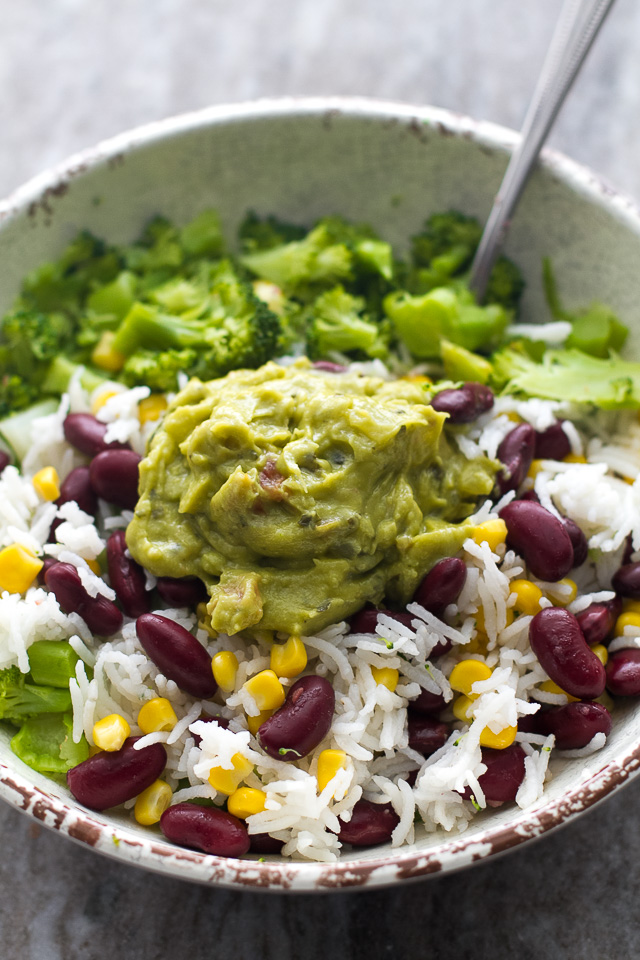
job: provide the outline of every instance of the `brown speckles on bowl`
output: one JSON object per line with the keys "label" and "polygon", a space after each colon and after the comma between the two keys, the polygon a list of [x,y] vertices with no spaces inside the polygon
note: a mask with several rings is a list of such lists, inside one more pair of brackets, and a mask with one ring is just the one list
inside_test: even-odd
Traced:
{"label": "brown speckles on bowl", "polygon": [[[245,211],[254,207],[306,224],[327,213],[340,213],[358,222],[368,222],[393,244],[404,244],[429,213],[450,207],[485,216],[518,135],[508,130],[435,109],[346,98],[308,100],[293,99],[218,107],[154,124],[104,143],[29,183],[0,205],[0,311],[8,306],[24,273],[60,252],[76,228],[84,228],[108,239],[129,242],[152,215],[162,213],[182,223],[206,206],[217,207],[230,235]],[[434,834],[406,847],[344,852],[336,864],[270,859],[226,860],[169,845],[157,830],[141,828],[121,809],[98,815],[80,807],[63,787],[26,768],[10,751],[8,731],[0,734],[0,797],[47,826],[110,857],[162,873],[207,884],[253,890],[322,891],[371,888],[419,879],[444,871],[455,871],[529,842],[581,814],[637,774],[640,764],[640,716],[632,702],[618,707],[613,733],[601,752],[574,762],[558,760],[546,794],[526,811],[510,805],[478,816],[463,835]],[[510,235],[508,253],[523,266],[529,283],[523,309],[525,321],[540,315],[545,305],[539,282],[541,257],[550,254],[567,302],[609,301],[632,326],[631,349],[640,355],[640,272],[640,216],[635,206],[590,172],[552,151],[545,151],[540,167],[528,186]]]}

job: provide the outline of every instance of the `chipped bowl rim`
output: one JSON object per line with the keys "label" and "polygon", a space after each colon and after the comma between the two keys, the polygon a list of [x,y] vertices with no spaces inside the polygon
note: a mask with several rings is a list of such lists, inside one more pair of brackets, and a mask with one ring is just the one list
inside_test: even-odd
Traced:
{"label": "chipped bowl rim", "polygon": [[[455,871],[511,850],[582,814],[637,775],[640,765],[640,744],[626,749],[564,795],[513,817],[508,824],[490,825],[470,835],[445,836],[439,845],[422,850],[402,847],[359,860],[345,859],[330,863],[222,858],[174,846],[155,834],[145,836],[115,820],[87,810],[71,799],[57,797],[34,784],[16,757],[16,768],[0,761],[0,797],[20,811],[27,813],[48,827],[111,858],[183,880],[248,891],[293,892],[323,892],[380,887]],[[280,117],[319,116],[328,119],[336,115],[382,121],[429,124],[445,135],[456,136],[510,154],[519,140],[519,134],[505,127],[435,107],[356,97],[288,97],[209,107],[140,126],[81,151],[29,180],[0,203],[0,225],[63,192],[67,183],[91,169],[140,148],[202,127]],[[615,190],[594,172],[555,150],[544,149],[539,164],[574,192],[606,211],[640,237],[640,210],[633,200]]]}

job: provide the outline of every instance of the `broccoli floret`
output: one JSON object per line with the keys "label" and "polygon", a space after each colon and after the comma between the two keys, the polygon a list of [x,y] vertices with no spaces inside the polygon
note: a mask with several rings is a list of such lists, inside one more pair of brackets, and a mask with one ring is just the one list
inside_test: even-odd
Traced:
{"label": "broccoli floret", "polygon": [[485,295],[485,303],[498,303],[508,310],[516,310],[525,286],[524,280],[518,267],[507,257],[501,256],[496,262],[490,275]]}
{"label": "broccoli floret", "polygon": [[128,313],[115,334],[112,348],[128,358],[140,351],[194,351],[197,359],[184,372],[208,379],[226,374],[230,370],[242,367],[256,367],[270,359],[276,352],[280,330],[280,319],[254,293],[251,285],[237,274],[229,261],[223,261],[216,268],[199,306],[184,313],[162,312],[158,306],[137,302]]}
{"label": "broccoli floret", "polygon": [[313,305],[307,331],[307,346],[309,356],[313,359],[319,359],[335,352],[342,354],[361,354],[373,358],[384,358],[388,355],[390,334],[388,324],[371,322],[362,312],[366,304],[362,298],[355,297],[346,292],[342,286],[338,286],[318,297]]}
{"label": "broccoli floret", "polygon": [[88,232],[82,232],[69,246],[58,261],[42,265],[28,275],[23,282],[18,308],[45,312],[62,311],[75,319],[81,314],[83,301],[94,285],[111,281],[117,274],[121,266],[118,254]]}
{"label": "broccoli floret", "polygon": [[416,267],[428,268],[438,277],[450,277],[460,272],[470,263],[481,236],[482,230],[476,219],[452,210],[447,212],[434,214],[426,222],[423,231],[412,238],[412,258]]}
{"label": "broccoli floret", "polygon": [[532,356],[526,342],[518,341],[495,353],[492,359],[493,367],[492,384],[497,388],[506,388],[509,393],[555,400],[594,404],[604,409],[635,409],[640,407],[640,364],[621,360],[616,354],[604,359],[594,357],[576,349],[545,350],[540,363]]}
{"label": "broccoli floret", "polygon": [[17,666],[12,666],[0,671],[0,719],[6,720],[19,724],[26,718],[42,714],[65,712],[71,708],[71,700],[69,690],[50,686],[37,685],[27,682],[26,675],[21,673]]}
{"label": "broccoli floret", "polygon": [[162,392],[175,391],[178,387],[178,373],[190,371],[195,365],[198,356],[196,351],[191,349],[169,350],[157,352],[146,350],[137,351],[127,359],[121,373],[122,380],[129,386],[147,385],[154,391]]}
{"label": "broccoli floret", "polygon": [[53,358],[70,347],[73,342],[73,325],[70,319],[59,313],[49,314],[20,310],[5,316],[0,331],[0,365],[5,371],[0,381],[0,417],[31,405],[40,395],[43,380]]}
{"label": "broccoli floret", "polygon": [[354,263],[353,254],[344,243],[335,243],[331,231],[325,222],[321,222],[302,239],[242,256],[241,261],[246,268],[259,277],[274,283],[286,291],[303,295],[306,289],[316,287],[318,284],[333,285],[342,280],[354,279]]}
{"label": "broccoli floret", "polygon": [[29,383],[23,378],[13,374],[5,374],[0,379],[0,419],[4,419],[12,413],[25,409],[35,402],[39,395],[39,390],[37,386]]}
{"label": "broccoli floret", "polygon": [[271,249],[295,241],[301,240],[308,231],[303,227],[286,223],[271,215],[264,218],[259,218],[254,211],[250,211],[239,228],[238,235],[242,251],[246,254]]}

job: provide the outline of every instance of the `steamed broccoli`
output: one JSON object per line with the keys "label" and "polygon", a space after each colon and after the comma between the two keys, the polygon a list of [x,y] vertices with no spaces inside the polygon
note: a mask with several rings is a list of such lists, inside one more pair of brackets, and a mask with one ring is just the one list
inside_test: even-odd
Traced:
{"label": "steamed broccoli", "polygon": [[0,329],[0,367],[4,372],[0,381],[0,417],[12,411],[23,409],[35,401],[40,396],[42,380],[53,358],[70,347],[73,341],[73,325],[70,319],[59,313],[46,314],[23,310],[6,315]]}
{"label": "steamed broccoli", "polygon": [[175,391],[178,387],[178,374],[193,369],[197,359],[197,351],[190,349],[179,350],[174,349],[157,352],[149,350],[139,350],[132,354],[126,361],[121,373],[122,379],[128,386],[147,385],[154,391],[162,392]]}
{"label": "steamed broccoli", "polygon": [[309,355],[312,359],[318,359],[334,352],[342,354],[363,354],[367,357],[376,358],[385,358],[388,354],[390,333],[388,324],[372,322],[363,312],[365,305],[363,298],[355,297],[346,292],[342,286],[337,287],[319,296],[311,309],[307,333],[307,347]]}
{"label": "steamed broccoli", "polygon": [[496,262],[490,275],[485,295],[485,303],[494,303],[502,305],[505,309],[515,311],[524,289],[525,283],[520,270],[512,261],[504,256],[500,256]]}
{"label": "steamed broccoli", "polygon": [[31,768],[48,775],[64,775],[70,769],[87,759],[89,754],[89,746],[83,734],[77,744],[73,739],[73,717],[71,711],[63,713],[50,713],[31,717],[25,720],[20,729],[10,742],[11,748],[20,759]]}
{"label": "steamed broccoli", "polygon": [[258,217],[254,211],[250,211],[239,228],[238,235],[243,253],[248,254],[258,251],[267,250],[295,241],[301,240],[308,231],[303,227],[286,223],[271,215],[264,218]]}
{"label": "steamed broccoli", "polygon": [[26,675],[22,674],[16,665],[0,671],[0,719],[7,720],[19,725],[26,717],[31,717],[41,714],[65,712],[71,709],[71,700],[67,684],[67,689],[40,685],[27,682]]}
{"label": "steamed broccoli", "polygon": [[45,312],[62,311],[68,316],[78,318],[81,314],[84,300],[94,285],[111,281],[117,274],[120,268],[120,260],[118,254],[88,232],[82,232],[66,249],[58,261],[42,265],[28,275],[23,282],[21,293],[16,308]]}
{"label": "steamed broccoli", "polygon": [[[180,281],[165,298],[156,291],[166,308],[162,311],[159,305],[140,302],[135,303],[116,331],[112,348],[128,358],[142,350],[147,351],[143,357],[129,363],[127,376],[132,377],[144,366],[146,374],[160,381],[167,377],[169,368],[176,372],[176,364],[189,357],[177,358],[175,351],[191,351],[195,357],[184,372],[205,379],[220,376],[238,367],[256,367],[270,359],[276,351],[280,329],[280,319],[254,293],[251,285],[236,273],[230,261],[222,261],[211,273],[208,284],[197,296],[197,287]],[[154,371],[149,352],[157,352],[158,364]],[[161,356],[168,351],[172,352],[170,356]]]}

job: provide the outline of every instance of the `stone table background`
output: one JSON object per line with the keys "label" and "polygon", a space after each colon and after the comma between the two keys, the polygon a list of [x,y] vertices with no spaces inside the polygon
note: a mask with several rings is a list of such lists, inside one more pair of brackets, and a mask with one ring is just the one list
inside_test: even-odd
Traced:
{"label": "stone table background", "polygon": [[[434,104],[519,128],[561,0],[406,0],[399,4],[373,0],[22,0],[0,0],[0,195],[74,151],[134,125],[211,104],[282,95],[353,94]],[[640,875],[639,781],[577,822],[525,849],[462,873],[389,891],[309,897],[267,896],[205,889],[108,861],[45,830],[3,804],[0,808],[0,957],[4,960],[231,960],[427,958],[431,960],[562,958],[566,960],[624,960],[640,953],[640,924],[637,906]],[[618,0],[555,128],[550,144],[597,170],[616,187],[640,199],[640,6],[632,0]]]}

